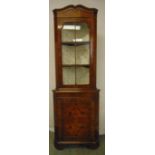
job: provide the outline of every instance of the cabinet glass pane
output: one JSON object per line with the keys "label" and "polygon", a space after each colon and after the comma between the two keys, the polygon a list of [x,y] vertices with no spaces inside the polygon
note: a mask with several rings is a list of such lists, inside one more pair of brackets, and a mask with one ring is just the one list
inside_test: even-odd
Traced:
{"label": "cabinet glass pane", "polygon": [[76,42],[85,42],[89,41],[89,29],[87,24],[85,23],[77,23],[76,26]]}
{"label": "cabinet glass pane", "polygon": [[73,46],[69,46],[63,45],[62,48],[62,64],[75,64],[75,47]]}
{"label": "cabinet glass pane", "polygon": [[75,39],[75,35],[76,25],[72,23],[67,23],[63,25],[62,32],[62,42],[73,42]]}
{"label": "cabinet glass pane", "polygon": [[89,84],[89,67],[76,67],[76,84],[84,85]]}
{"label": "cabinet glass pane", "polygon": [[89,64],[89,45],[80,45],[82,46],[77,46],[76,49],[76,64]]}
{"label": "cabinet glass pane", "polygon": [[75,67],[63,67],[63,84],[68,85],[75,85]]}
{"label": "cabinet glass pane", "polygon": [[89,28],[87,24],[86,23],[82,23],[78,22],[76,23],[65,23],[62,28],[61,37],[62,37],[61,44],[62,42],[61,48],[62,54],[63,80],[63,84],[66,85],[85,85],[89,84],[89,76],[90,52],[89,33]]}

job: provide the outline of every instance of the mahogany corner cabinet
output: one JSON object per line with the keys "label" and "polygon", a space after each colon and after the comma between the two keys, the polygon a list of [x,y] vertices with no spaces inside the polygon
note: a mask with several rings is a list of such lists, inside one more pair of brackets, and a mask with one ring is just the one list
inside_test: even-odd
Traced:
{"label": "mahogany corner cabinet", "polygon": [[99,91],[96,87],[96,57],[97,35],[97,14],[98,10],[94,8],[88,8],[84,6],[80,5],[70,5],[63,8],[53,10],[54,16],[55,45],[55,55],[56,77],[56,88],[53,92],[54,98],[54,125],[55,123],[54,142],[56,149],[62,149],[68,146],[73,145],[78,145],[85,146],[91,148],[97,148],[99,145]]}

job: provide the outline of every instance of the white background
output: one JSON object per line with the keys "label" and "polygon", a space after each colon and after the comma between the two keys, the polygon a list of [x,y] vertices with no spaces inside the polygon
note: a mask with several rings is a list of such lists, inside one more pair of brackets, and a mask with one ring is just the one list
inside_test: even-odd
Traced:
{"label": "white background", "polygon": [[[105,5],[106,19],[105,57],[105,88],[106,122],[105,126],[106,142],[106,155],[155,155],[155,74],[155,24],[154,20],[155,10],[154,8],[155,4],[154,0],[111,0],[107,0]],[[31,0],[23,1],[17,0],[11,1],[0,1],[0,155],[7,155],[13,154],[20,155],[43,155],[48,154],[49,110],[49,97],[48,92],[49,88],[49,48],[49,5],[47,0]]]}

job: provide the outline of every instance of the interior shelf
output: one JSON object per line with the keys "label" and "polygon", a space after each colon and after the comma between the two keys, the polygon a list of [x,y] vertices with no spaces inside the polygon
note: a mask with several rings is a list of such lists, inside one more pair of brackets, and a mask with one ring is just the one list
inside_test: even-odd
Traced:
{"label": "interior shelf", "polygon": [[90,67],[90,65],[88,64],[64,64],[61,66],[66,67]]}
{"label": "interior shelf", "polygon": [[89,41],[84,41],[86,42],[62,42],[62,45],[73,46],[75,46],[86,45],[90,43]]}

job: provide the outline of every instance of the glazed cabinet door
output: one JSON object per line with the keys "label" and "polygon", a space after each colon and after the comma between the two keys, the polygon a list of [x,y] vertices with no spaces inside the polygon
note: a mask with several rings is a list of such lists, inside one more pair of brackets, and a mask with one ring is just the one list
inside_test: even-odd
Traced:
{"label": "glazed cabinet door", "polygon": [[[93,56],[95,53],[93,49],[93,38],[91,37],[94,30],[93,24],[92,23],[92,19],[86,18],[82,19],[74,18],[60,18],[62,19],[57,19],[57,41],[58,47],[56,56],[58,57],[56,65],[57,65],[59,70],[57,74],[58,82],[59,87],[91,87],[93,84],[93,80],[95,75],[94,71],[94,61]],[[94,75],[93,77],[91,76]]]}
{"label": "glazed cabinet door", "polygon": [[63,85],[87,85],[91,82],[89,82],[90,54],[90,43],[89,28],[87,24],[88,23],[72,22],[65,22],[62,27],[61,33],[62,43],[61,49],[62,57],[62,81]]}

